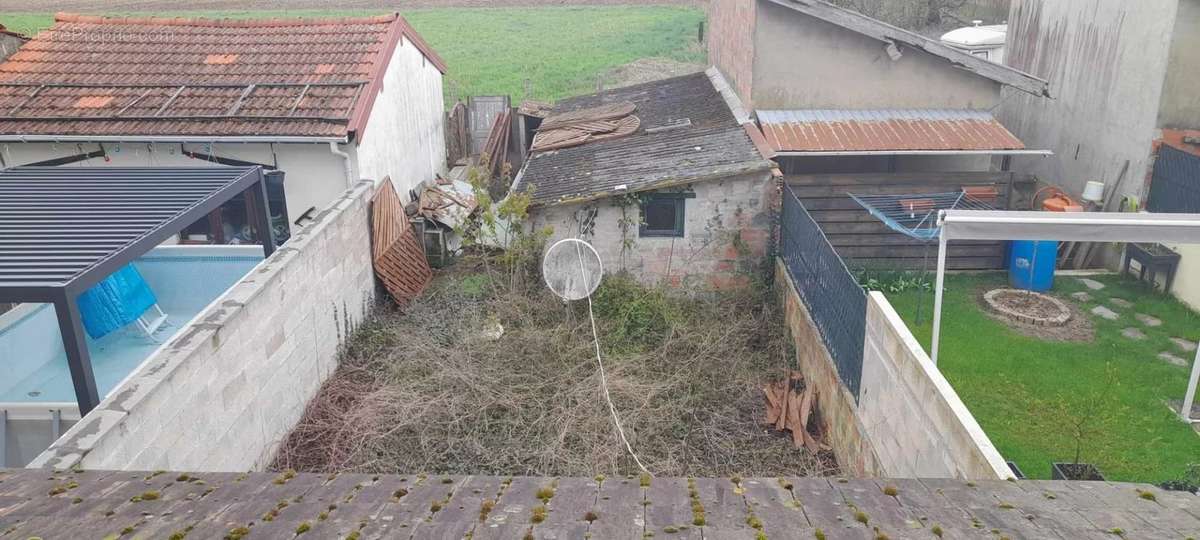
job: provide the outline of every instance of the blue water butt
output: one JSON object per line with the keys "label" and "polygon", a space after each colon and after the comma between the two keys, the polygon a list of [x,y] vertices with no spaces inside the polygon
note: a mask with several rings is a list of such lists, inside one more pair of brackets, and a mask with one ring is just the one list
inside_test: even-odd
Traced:
{"label": "blue water butt", "polygon": [[1040,292],[1046,291],[1052,288],[1055,270],[1058,246],[1058,242],[1050,240],[1034,241],[1019,240],[1011,242],[1008,264],[1010,283],[1015,288]]}

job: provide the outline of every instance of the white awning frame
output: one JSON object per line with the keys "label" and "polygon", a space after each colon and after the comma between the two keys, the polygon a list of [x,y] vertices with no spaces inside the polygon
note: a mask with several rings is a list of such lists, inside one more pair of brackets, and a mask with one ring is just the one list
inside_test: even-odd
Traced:
{"label": "white awning frame", "polygon": [[[936,364],[938,360],[947,245],[949,240],[1044,240],[1100,242],[1168,242],[1188,244],[1200,244],[1200,214],[1111,213],[1107,212],[1073,213],[1018,211],[943,210],[939,213],[938,224],[940,228],[933,328],[931,347],[931,359]],[[1184,400],[1179,413],[1185,422],[1200,422],[1200,418],[1191,418],[1191,412],[1200,379],[1200,347],[1198,347]]]}

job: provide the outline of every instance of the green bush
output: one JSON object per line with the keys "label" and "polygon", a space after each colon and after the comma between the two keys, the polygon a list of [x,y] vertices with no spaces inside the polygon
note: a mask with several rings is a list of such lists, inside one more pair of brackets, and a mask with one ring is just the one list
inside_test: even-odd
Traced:
{"label": "green bush", "polygon": [[601,320],[607,334],[606,341],[610,343],[627,343],[634,346],[642,346],[662,339],[679,316],[678,309],[662,290],[643,286],[627,274],[609,275],[603,280],[594,297],[594,310],[597,318]]}

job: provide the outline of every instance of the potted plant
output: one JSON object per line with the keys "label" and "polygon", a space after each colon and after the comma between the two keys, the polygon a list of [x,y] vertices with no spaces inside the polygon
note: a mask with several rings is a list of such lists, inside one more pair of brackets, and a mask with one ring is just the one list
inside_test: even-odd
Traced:
{"label": "potted plant", "polygon": [[1081,460],[1085,449],[1092,450],[1097,448],[1112,421],[1120,411],[1116,409],[1120,406],[1113,397],[1120,382],[1114,368],[1110,364],[1106,366],[1106,377],[1102,384],[1095,385],[1093,390],[1073,400],[1061,398],[1045,404],[1045,410],[1055,430],[1066,435],[1071,442],[1072,462],[1051,462],[1051,478],[1057,480],[1069,480],[1102,481],[1106,479],[1096,466]]}

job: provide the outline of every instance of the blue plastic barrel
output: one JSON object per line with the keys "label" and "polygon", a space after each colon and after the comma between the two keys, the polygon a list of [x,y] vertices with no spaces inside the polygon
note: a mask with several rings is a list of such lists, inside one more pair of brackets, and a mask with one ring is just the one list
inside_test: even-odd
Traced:
{"label": "blue plastic barrel", "polygon": [[1040,292],[1052,289],[1057,256],[1058,242],[1050,240],[1034,241],[1022,241],[1011,241],[1008,264],[1010,283],[1015,288]]}

